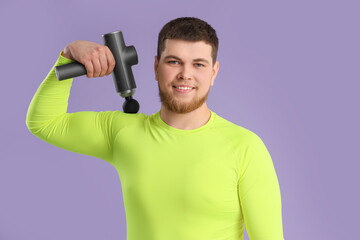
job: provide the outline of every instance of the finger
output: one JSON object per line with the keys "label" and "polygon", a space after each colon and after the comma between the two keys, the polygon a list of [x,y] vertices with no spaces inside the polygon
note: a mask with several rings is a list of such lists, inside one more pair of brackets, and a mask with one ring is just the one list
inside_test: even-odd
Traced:
{"label": "finger", "polygon": [[92,62],[89,60],[87,61],[85,61],[84,63],[87,73],[87,77],[92,79],[94,70]]}
{"label": "finger", "polygon": [[99,77],[101,71],[101,67],[99,58],[92,58],[92,63],[94,67],[94,77]]}
{"label": "finger", "polygon": [[110,50],[109,48],[107,52],[106,50],[106,55],[108,63],[108,68],[106,74],[107,75],[108,75],[113,72],[114,68],[116,63],[113,55],[111,51]]}
{"label": "finger", "polygon": [[100,59],[99,59],[101,66],[101,72],[99,76],[102,77],[104,76],[107,71],[108,67],[107,59],[105,51],[104,53],[103,51],[100,55]]}

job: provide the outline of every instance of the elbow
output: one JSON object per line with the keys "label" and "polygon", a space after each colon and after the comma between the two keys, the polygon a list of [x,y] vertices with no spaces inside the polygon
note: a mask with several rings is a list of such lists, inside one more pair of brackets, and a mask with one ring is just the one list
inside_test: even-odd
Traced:
{"label": "elbow", "polygon": [[35,127],[33,122],[28,120],[27,118],[25,122],[27,128],[32,134],[36,136],[37,131],[38,132],[36,127]]}
{"label": "elbow", "polygon": [[33,119],[32,121],[30,114],[29,116],[29,112],[26,117],[25,124],[27,128],[31,133],[35,134],[36,130],[36,123]]}
{"label": "elbow", "polygon": [[46,122],[40,120],[32,117],[28,114],[25,121],[25,124],[27,128],[33,135],[38,136],[41,132],[41,131],[44,127],[46,123]]}

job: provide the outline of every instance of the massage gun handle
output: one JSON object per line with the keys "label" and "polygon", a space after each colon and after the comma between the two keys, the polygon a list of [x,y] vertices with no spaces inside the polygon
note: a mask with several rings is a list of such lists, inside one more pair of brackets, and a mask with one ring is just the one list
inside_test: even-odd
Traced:
{"label": "massage gun handle", "polygon": [[73,62],[71,63],[55,67],[55,73],[58,80],[64,80],[76,77],[87,74],[87,73],[86,69],[84,65],[78,62]]}

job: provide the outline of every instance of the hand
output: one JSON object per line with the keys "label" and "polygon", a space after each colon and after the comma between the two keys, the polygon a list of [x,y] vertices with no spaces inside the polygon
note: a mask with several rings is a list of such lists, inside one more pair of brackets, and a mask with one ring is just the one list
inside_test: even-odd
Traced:
{"label": "hand", "polygon": [[102,77],[105,75],[109,75],[113,70],[115,65],[115,61],[114,57],[112,53],[108,47],[97,43],[88,41],[76,40],[65,47],[64,51],[62,56],[79,62],[84,65],[87,71],[87,78],[98,77]]}

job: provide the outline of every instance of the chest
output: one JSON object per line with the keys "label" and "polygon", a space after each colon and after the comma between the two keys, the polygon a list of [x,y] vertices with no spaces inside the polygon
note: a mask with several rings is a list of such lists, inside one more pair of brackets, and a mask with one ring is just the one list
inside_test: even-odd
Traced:
{"label": "chest", "polygon": [[130,134],[125,134],[115,139],[114,146],[114,158],[121,182],[123,193],[127,198],[140,199],[142,205],[156,206],[160,204],[162,208],[171,208],[175,205],[181,207],[187,211],[213,212],[219,214],[232,211],[238,208],[238,178],[239,160],[230,144],[223,138],[212,135],[195,134],[190,136],[176,135],[169,135],[157,133],[145,132],[131,137],[122,137]]}

